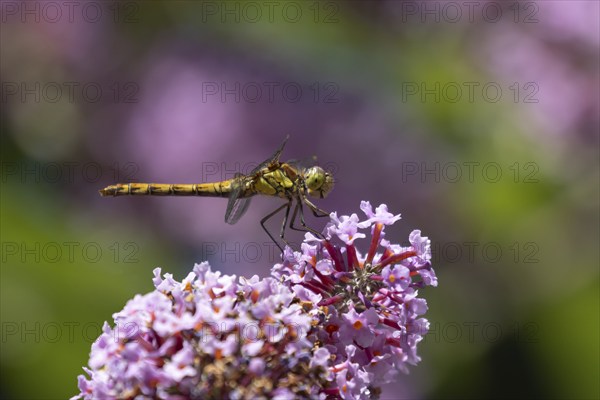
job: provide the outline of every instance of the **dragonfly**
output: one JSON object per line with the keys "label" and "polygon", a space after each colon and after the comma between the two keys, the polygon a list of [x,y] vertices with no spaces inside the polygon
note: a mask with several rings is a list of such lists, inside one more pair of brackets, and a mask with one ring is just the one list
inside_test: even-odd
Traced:
{"label": "dragonfly", "polygon": [[[315,217],[325,217],[330,214],[316,206],[308,197],[324,198],[332,191],[334,184],[333,174],[314,164],[317,157],[312,158],[310,162],[301,162],[295,161],[281,162],[280,157],[288,139],[289,134],[273,155],[261,163],[248,174],[238,173],[231,179],[214,182],[191,184],[137,183],[118,183],[107,187],[99,191],[101,196],[192,196],[229,198],[225,215],[225,222],[232,225],[238,222],[248,209],[252,196],[259,195],[275,197],[285,200],[283,204],[260,220],[262,228],[282,252],[282,247],[265,225],[268,220],[285,209],[284,218],[278,235],[290,247],[285,237],[286,226],[289,220],[289,228],[298,231],[308,231],[319,237],[323,236],[305,223],[303,206],[307,206]],[[295,226],[299,217],[301,227]],[[291,219],[288,217],[294,205]]]}

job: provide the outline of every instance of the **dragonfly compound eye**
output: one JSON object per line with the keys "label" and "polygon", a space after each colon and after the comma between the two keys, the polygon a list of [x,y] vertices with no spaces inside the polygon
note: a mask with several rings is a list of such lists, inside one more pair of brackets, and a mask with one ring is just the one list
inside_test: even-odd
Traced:
{"label": "dragonfly compound eye", "polygon": [[332,175],[325,171],[320,167],[316,166],[308,169],[305,175],[305,182],[308,190],[308,194],[314,197],[318,197],[323,198],[330,192],[333,187],[334,181]]}

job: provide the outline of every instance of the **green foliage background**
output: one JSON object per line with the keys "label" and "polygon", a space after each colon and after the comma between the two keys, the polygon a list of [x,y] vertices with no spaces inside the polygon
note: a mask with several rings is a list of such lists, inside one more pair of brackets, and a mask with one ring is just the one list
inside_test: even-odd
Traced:
{"label": "green foliage background", "polygon": [[[403,224],[388,233],[390,240],[403,242],[412,228],[419,228],[433,240],[439,287],[423,292],[429,303],[432,332],[420,346],[422,363],[383,392],[383,398],[599,398],[599,300],[598,35],[598,3],[583,1],[501,2],[502,18],[495,23],[478,15],[471,22],[465,13],[456,23],[444,12],[445,2],[438,3],[439,23],[422,12],[426,2],[278,2],[271,20],[266,2],[255,2],[262,15],[258,18],[241,2],[95,2],[105,11],[98,23],[90,23],[76,13],[72,23],[65,14],[54,22],[4,11],[0,39],[2,92],[1,271],[1,398],[65,398],[77,393],[76,379],[103,324],[134,295],[152,290],[152,269],[158,266],[182,279],[195,263],[206,259],[226,273],[265,276],[275,260],[263,253],[256,258],[207,253],[207,242],[221,246],[266,241],[257,221],[278,203],[274,199],[258,199],[244,220],[234,227],[223,226],[224,201],[204,199],[99,199],[96,190],[128,174],[129,161],[135,164],[136,180],[202,181],[197,162],[259,162],[278,146],[286,132],[292,134],[283,158],[301,158],[315,154],[336,171],[337,184],[331,196],[318,204],[342,214],[356,212],[361,199],[403,213]],[[206,83],[299,83],[306,90],[298,103],[279,96],[275,101],[211,97],[205,102],[192,80],[201,78]],[[65,93],[55,102],[13,90],[50,82],[96,82],[105,89],[101,101],[68,100]],[[491,82],[504,90],[500,101],[491,101],[478,89]],[[478,83],[473,102],[464,90],[457,101],[450,90],[467,82]],[[297,23],[280,12],[288,3],[303,10]],[[101,177],[91,180],[81,166],[100,166]],[[492,163],[500,168],[501,176],[488,175],[481,167]],[[98,256],[80,251],[89,243],[103,252]],[[536,84],[535,102],[525,102],[532,82]],[[58,180],[49,176],[54,163],[63,174]],[[315,82],[321,91],[315,102],[310,88]],[[66,163],[76,163],[73,178],[68,177]],[[471,180],[466,173],[468,164],[478,166]],[[76,243],[73,259],[66,253],[68,243]],[[417,175],[406,175],[409,165],[421,169]],[[334,86],[333,103],[324,101]],[[421,85],[435,93],[422,95]],[[439,172],[421,175],[424,169],[435,169]],[[521,89],[516,99],[511,84]],[[140,120],[152,128],[144,132]]]}

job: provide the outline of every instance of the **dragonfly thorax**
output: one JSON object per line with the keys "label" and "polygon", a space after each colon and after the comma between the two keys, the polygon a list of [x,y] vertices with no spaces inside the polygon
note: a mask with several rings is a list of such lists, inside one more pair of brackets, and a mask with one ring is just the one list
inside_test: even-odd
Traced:
{"label": "dragonfly thorax", "polygon": [[321,168],[321,167],[315,166],[306,170],[304,175],[304,179],[306,186],[308,194],[314,197],[325,198],[332,189],[334,184],[334,180],[332,175]]}

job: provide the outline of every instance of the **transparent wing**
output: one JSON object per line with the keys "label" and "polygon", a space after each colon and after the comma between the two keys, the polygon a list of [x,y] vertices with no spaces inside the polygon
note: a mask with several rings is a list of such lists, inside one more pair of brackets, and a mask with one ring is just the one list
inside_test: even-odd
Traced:
{"label": "transparent wing", "polygon": [[261,163],[256,167],[249,173],[249,177],[253,175],[262,169],[270,165],[270,164],[278,162],[281,154],[289,137],[289,135],[287,135],[280,147],[273,155]]}
{"label": "transparent wing", "polygon": [[300,170],[309,168],[317,165],[317,157],[315,156],[311,156],[313,157],[308,157],[300,160],[294,159],[286,161],[286,163]]}
{"label": "transparent wing", "polygon": [[244,215],[248,208],[251,200],[249,197],[243,197],[244,179],[252,177],[258,172],[274,163],[277,163],[282,152],[289,137],[289,135],[287,135],[280,147],[273,155],[261,163],[256,167],[246,176],[239,174],[233,185],[229,199],[225,216],[225,221],[229,224],[235,224]]}
{"label": "transparent wing", "polygon": [[244,215],[248,208],[249,207],[251,198],[239,198],[235,200],[230,198],[227,209],[225,220],[227,223],[232,225],[238,222],[240,218]]}
{"label": "transparent wing", "polygon": [[225,216],[225,222],[232,225],[239,221],[240,218],[244,215],[248,208],[250,204],[250,198],[241,197],[243,193],[243,182],[245,175],[238,175],[233,185],[229,198]]}

